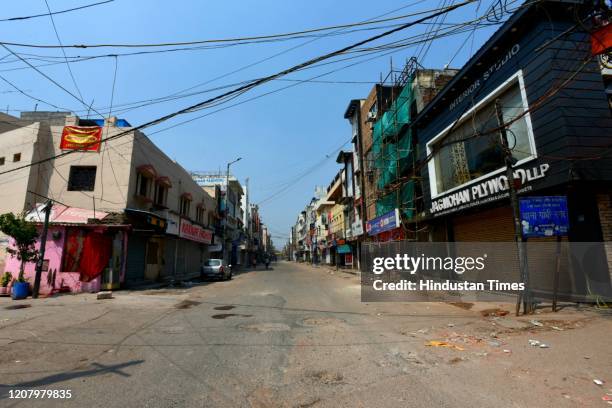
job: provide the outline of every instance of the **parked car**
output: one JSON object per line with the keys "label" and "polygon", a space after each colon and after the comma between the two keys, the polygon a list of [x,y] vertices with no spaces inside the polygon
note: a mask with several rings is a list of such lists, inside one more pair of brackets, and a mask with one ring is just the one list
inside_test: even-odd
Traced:
{"label": "parked car", "polygon": [[210,278],[214,278],[219,279],[228,280],[232,279],[232,266],[227,264],[224,260],[220,259],[208,259],[201,268],[201,279]]}

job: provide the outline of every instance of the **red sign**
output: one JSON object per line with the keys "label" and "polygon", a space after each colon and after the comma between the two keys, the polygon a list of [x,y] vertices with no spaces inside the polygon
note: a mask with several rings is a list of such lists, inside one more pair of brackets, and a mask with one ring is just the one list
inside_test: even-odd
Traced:
{"label": "red sign", "polygon": [[211,244],[213,239],[213,232],[202,227],[198,225],[193,224],[189,221],[181,218],[179,234],[179,237],[185,238],[193,241],[205,244]]}
{"label": "red sign", "polygon": [[351,254],[345,254],[345,264],[348,265],[352,265],[353,263],[353,255]]}
{"label": "red sign", "polygon": [[60,149],[65,150],[99,151],[102,133],[102,127],[89,127],[65,126],[62,133],[60,145]]}

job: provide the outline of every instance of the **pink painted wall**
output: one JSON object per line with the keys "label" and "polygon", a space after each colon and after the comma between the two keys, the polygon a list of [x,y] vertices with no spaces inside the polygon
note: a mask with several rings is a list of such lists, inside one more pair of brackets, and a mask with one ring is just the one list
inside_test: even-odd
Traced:
{"label": "pink painted wall", "polygon": [[[100,276],[89,282],[81,282],[79,279],[81,273],[75,272],[61,272],[63,250],[66,233],[66,228],[59,226],[50,226],[48,232],[45,253],[45,259],[49,260],[49,265],[48,272],[42,272],[40,288],[40,294],[47,295],[53,293],[53,285],[48,285],[48,273],[55,270],[56,272],[54,288],[56,292],[62,287],[67,287],[72,292],[97,292],[100,288]],[[7,253],[6,260],[5,270],[13,273],[14,278],[18,277],[20,263],[16,258]],[[35,263],[27,263],[25,269],[25,275],[32,287],[35,279]],[[54,240],[53,235],[54,231],[60,231],[60,237]],[[35,246],[39,250],[39,241]]]}

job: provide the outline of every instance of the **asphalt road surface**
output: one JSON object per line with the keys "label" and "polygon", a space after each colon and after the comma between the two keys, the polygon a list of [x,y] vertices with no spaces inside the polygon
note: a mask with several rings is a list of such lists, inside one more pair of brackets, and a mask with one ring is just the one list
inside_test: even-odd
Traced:
{"label": "asphalt road surface", "polygon": [[[520,321],[485,318],[468,307],[428,303],[360,303],[358,280],[352,275],[286,262],[272,264],[273,269],[238,274],[232,281],[197,284],[192,287],[116,293],[114,299],[97,301],[92,294],[26,301],[24,309],[10,309],[16,302],[4,301],[0,304],[0,406],[15,407],[47,406],[84,407],[459,407],[601,406],[609,382],[598,388],[591,379],[609,375],[612,363],[608,338],[600,331],[611,333],[610,320],[571,312],[560,329],[524,333]],[[71,398],[11,399],[17,390],[70,390]],[[463,346],[456,348],[424,346],[428,340],[450,337]],[[553,345],[547,350],[530,348],[526,338],[535,335]],[[589,343],[588,351],[576,345]]]}

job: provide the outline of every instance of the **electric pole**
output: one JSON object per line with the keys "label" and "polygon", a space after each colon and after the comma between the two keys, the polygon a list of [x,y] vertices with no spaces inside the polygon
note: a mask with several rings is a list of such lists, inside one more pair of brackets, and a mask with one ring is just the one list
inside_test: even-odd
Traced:
{"label": "electric pole", "polygon": [[45,215],[42,233],[40,241],[39,258],[36,263],[35,278],[32,296],[34,298],[38,298],[39,293],[42,270],[42,265],[43,267],[45,253],[48,228],[49,221],[51,209],[53,204],[51,200],[48,200],[43,208]]}
{"label": "electric pole", "polygon": [[532,309],[532,305],[529,287],[529,277],[526,262],[526,255],[524,245],[522,238],[522,231],[519,206],[514,180],[512,152],[508,142],[506,125],[505,125],[499,99],[495,101],[495,108],[500,131],[501,143],[504,150],[506,173],[510,200],[513,216],[515,241],[517,245],[519,264],[520,277],[525,286],[524,293],[519,293],[517,298],[516,311],[517,317],[520,313],[520,305],[522,299],[523,303],[524,313],[530,313]]}

